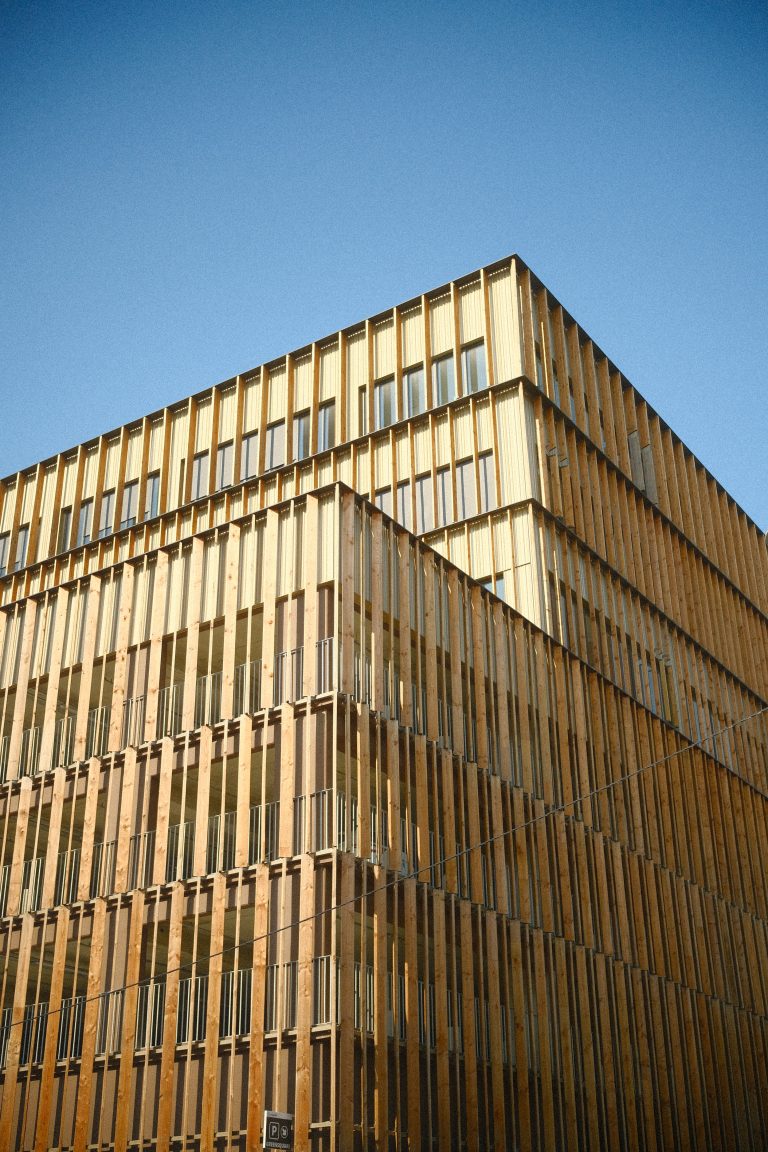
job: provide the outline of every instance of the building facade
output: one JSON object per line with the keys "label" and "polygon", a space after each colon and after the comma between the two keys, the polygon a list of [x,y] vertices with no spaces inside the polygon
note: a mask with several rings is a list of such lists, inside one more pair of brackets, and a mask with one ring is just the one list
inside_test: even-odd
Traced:
{"label": "building facade", "polygon": [[294,1114],[296,1148],[316,1150],[763,1149],[768,1143],[768,626],[766,538],[527,268],[515,256],[5,479],[0,488],[0,1147],[26,1150],[259,1149],[264,1109]]}

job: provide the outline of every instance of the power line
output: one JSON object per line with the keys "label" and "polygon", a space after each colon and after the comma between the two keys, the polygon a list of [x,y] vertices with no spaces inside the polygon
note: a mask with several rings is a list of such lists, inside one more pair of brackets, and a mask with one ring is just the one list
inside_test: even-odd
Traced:
{"label": "power line", "polygon": [[[297,928],[337,912],[343,908],[390,889],[410,879],[415,879],[434,867],[442,867],[449,862],[459,859],[544,820],[550,816],[562,813],[638,776],[673,760],[683,753],[698,750],[705,751],[704,745],[732,730],[768,712],[768,704],[695,742],[690,741],[685,745],[612,781],[581,794],[559,805],[548,808],[542,813],[452,854],[438,859],[435,863],[404,873],[399,873],[391,879],[319,911],[315,912],[208,954],[206,961],[226,955],[241,948],[261,942],[290,929]],[[166,970],[159,976],[124,984],[89,997],[78,998],[83,1005],[110,995],[164,980],[170,976],[195,968],[196,960]],[[47,1019],[62,1012],[61,1006],[37,1015],[36,1019]],[[23,1019],[4,1026],[8,1029],[25,1024]],[[725,770],[741,779],[728,765],[721,765]]]}

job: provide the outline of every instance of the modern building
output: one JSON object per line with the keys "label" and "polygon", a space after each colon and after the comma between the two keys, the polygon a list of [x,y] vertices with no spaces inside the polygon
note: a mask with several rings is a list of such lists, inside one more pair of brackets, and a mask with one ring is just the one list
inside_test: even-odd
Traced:
{"label": "modern building", "polygon": [[265,1109],[293,1115],[296,1149],[404,1152],[512,1150],[765,1150],[768,1141],[768,572],[765,537],[517,256],[512,257],[2,480],[0,498],[0,1149],[219,1152],[260,1148]]}

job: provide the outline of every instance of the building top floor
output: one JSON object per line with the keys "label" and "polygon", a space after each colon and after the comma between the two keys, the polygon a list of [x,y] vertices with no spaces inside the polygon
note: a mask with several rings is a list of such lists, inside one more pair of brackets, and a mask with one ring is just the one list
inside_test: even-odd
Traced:
{"label": "building top floor", "polygon": [[0,577],[222,491],[361,440],[383,440],[388,429],[409,424],[426,413],[524,378],[600,453],[671,520],[684,535],[764,611],[765,536],[517,256],[512,256],[62,453],[0,481]]}

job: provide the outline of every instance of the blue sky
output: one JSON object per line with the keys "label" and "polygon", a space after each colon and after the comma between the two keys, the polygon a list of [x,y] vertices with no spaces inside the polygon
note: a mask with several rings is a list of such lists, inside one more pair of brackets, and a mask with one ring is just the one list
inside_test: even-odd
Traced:
{"label": "blue sky", "polygon": [[763,3],[453,3],[323,4],[72,2],[0,1],[0,397],[2,398],[1,476],[517,250],[763,530],[768,526],[766,363],[768,263],[768,7]]}

